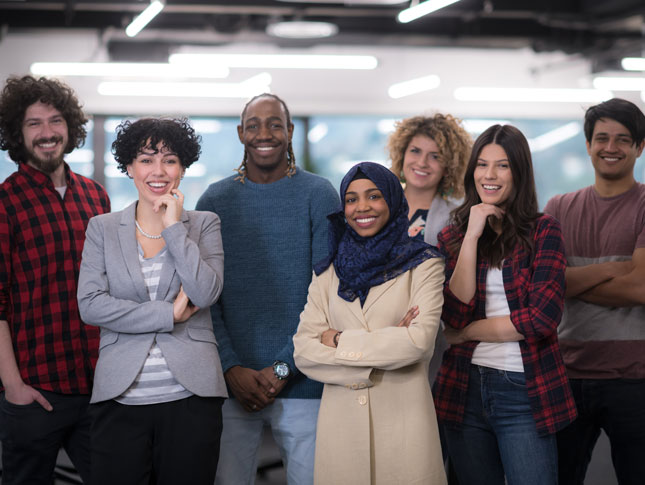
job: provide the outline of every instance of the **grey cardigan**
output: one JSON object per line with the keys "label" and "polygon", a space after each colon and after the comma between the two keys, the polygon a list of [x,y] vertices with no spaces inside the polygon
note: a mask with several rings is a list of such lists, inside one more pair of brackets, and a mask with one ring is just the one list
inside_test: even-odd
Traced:
{"label": "grey cardigan", "polygon": [[436,196],[433,200],[427,215],[424,236],[424,241],[437,247],[438,241],[437,236],[442,229],[450,223],[450,212],[461,204],[461,200],[445,199],[440,196]]}
{"label": "grey cardigan", "polygon": [[[78,284],[78,300],[81,317],[85,323],[100,327],[99,357],[95,373],[91,403],[117,398],[129,387],[138,374],[155,338],[175,379],[189,391],[200,396],[227,396],[226,389],[210,315],[210,307],[220,295],[223,283],[223,254],[219,217],[211,212],[183,211],[181,221],[165,229],[162,233],[169,255],[162,269],[157,294],[159,300],[151,301],[146,288],[140,266],[134,225],[136,202],[122,211],[93,217],[87,228]],[[188,297],[200,309],[186,322],[178,324],[173,323],[173,302],[182,285]]]}

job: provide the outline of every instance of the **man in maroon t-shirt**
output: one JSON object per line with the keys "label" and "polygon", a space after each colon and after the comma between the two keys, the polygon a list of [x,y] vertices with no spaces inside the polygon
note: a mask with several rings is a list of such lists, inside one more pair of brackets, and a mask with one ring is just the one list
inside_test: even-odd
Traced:
{"label": "man in maroon t-shirt", "polygon": [[625,100],[615,98],[588,109],[585,116],[585,132],[587,147],[595,173],[595,185],[567,194],[556,196],[548,202],[545,211],[561,221],[567,259],[565,312],[559,327],[559,341],[579,414],[576,421],[558,433],[559,482],[568,485],[582,484],[600,429],[604,430],[610,439],[614,468],[620,484],[642,484],[645,479],[645,334],[645,186],[634,179],[634,166],[645,145],[645,117],[637,106]]}

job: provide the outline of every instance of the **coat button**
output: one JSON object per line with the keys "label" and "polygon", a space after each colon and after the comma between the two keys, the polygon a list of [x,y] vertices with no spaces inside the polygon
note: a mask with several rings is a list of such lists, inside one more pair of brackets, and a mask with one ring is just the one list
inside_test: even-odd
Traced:
{"label": "coat button", "polygon": [[345,357],[346,356],[346,352],[344,351],[343,350],[340,354],[341,357]]}
{"label": "coat button", "polygon": [[367,402],[367,397],[363,395],[361,395],[358,399],[358,401],[360,405],[365,405]]}
{"label": "coat button", "polygon": [[366,384],[364,383],[360,383],[359,386],[360,389],[362,389],[366,388]]}
{"label": "coat button", "polygon": [[352,358],[356,355],[355,354],[354,352],[350,352],[349,355],[350,358]]}
{"label": "coat button", "polygon": [[355,383],[351,385],[352,389],[358,389],[358,385]]}
{"label": "coat button", "polygon": [[361,353],[363,352],[358,352],[356,355],[357,358],[361,358],[363,354]]}

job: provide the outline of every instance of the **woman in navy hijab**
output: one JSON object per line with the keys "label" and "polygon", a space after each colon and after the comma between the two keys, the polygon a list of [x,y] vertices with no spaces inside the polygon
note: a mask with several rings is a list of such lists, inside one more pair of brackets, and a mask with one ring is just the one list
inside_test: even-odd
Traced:
{"label": "woman in navy hijab", "polygon": [[427,376],[443,301],[444,262],[437,251],[422,241],[408,237],[408,206],[397,177],[384,166],[364,161],[353,167],[341,182],[341,209],[329,216],[329,256],[316,266],[307,301],[294,341],[296,365],[304,374],[325,384],[318,420],[316,447],[315,484],[366,484],[421,483],[444,484],[445,480],[435,414]]}

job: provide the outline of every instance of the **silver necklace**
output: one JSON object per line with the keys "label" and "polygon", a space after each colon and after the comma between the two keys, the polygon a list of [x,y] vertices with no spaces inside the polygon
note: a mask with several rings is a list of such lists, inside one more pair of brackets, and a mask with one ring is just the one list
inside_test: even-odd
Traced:
{"label": "silver necklace", "polygon": [[136,219],[135,218],[135,223],[136,227],[141,234],[146,237],[150,239],[158,239],[162,238],[162,235],[161,234],[157,235],[152,235],[144,231],[141,227]]}

